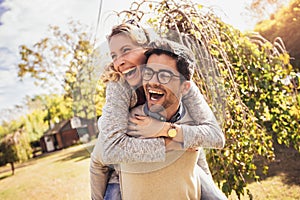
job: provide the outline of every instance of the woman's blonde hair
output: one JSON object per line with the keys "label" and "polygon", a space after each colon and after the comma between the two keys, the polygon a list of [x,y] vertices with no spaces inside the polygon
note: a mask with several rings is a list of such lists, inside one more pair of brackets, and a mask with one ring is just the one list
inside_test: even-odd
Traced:
{"label": "woman's blonde hair", "polygon": [[[142,47],[146,48],[150,41],[148,32],[132,20],[130,20],[126,22],[113,27],[111,32],[107,37],[108,42],[110,42],[111,38],[116,35],[121,34],[128,36],[133,42],[133,43]],[[113,81],[118,81],[122,77],[121,73],[115,70],[114,67],[113,62],[112,62],[106,66],[104,72],[101,76],[101,78],[104,82]]]}

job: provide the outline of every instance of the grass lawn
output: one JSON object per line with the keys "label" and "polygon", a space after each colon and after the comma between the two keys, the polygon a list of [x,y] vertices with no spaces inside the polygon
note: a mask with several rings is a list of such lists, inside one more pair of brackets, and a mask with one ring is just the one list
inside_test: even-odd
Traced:
{"label": "grass lawn", "polygon": [[[90,152],[93,146],[78,145],[70,148],[46,154],[22,164],[16,165],[15,175],[11,176],[10,165],[0,167],[0,200],[46,200],[50,199],[61,200],[85,200],[90,199],[89,176],[89,170]],[[280,200],[278,199],[293,200],[300,200],[300,154],[288,148],[284,148],[277,152],[279,156],[275,162],[271,164],[268,176],[264,177],[262,181],[258,183],[256,182],[252,183],[247,187],[251,190],[255,200]],[[237,199],[234,194],[229,197],[230,200]],[[242,197],[245,200],[250,198]]]}
{"label": "grass lawn", "polygon": [[[274,144],[276,158],[274,162],[270,163],[269,167],[269,171],[267,175],[261,175],[262,180],[259,182],[254,182],[249,184],[247,188],[249,188],[253,196],[253,200],[300,200],[300,153],[293,149],[278,145]],[[248,195],[241,198],[243,200],[247,200],[249,199]],[[237,199],[235,195],[231,195],[231,199]]]}
{"label": "grass lawn", "polygon": [[30,161],[20,165],[16,165],[15,175],[11,176],[10,165],[0,168],[0,200],[47,200],[51,199],[60,200],[85,200],[89,199],[90,190],[89,185],[89,152],[92,147],[87,147],[80,145],[58,151],[46,154],[40,157],[30,160]]}

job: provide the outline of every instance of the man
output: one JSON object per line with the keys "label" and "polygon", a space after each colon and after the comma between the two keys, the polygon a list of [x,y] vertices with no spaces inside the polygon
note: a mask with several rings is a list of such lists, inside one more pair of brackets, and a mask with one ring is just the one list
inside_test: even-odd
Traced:
{"label": "man", "polygon": [[[135,108],[131,111],[132,116],[136,116],[140,120],[142,116],[150,116],[159,120],[163,119],[170,123],[169,131],[164,135],[159,136],[165,137],[167,149],[170,144],[174,150],[174,146],[178,145],[178,150],[168,151],[164,162],[138,163],[120,163],[121,170],[120,177],[123,199],[176,199],[180,200],[185,199],[201,199],[201,183],[200,178],[201,174],[210,179],[202,170],[209,171],[203,149],[193,150],[186,151],[182,149],[184,140],[182,132],[172,123],[193,125],[194,123],[181,102],[182,96],[189,91],[193,70],[192,66],[188,61],[188,55],[183,47],[178,49],[174,42],[157,42],[152,44],[153,49],[146,52],[147,64],[143,70],[143,85],[146,97],[146,102],[145,104]],[[130,125],[129,129],[133,130],[130,134],[136,137],[149,138],[158,136],[156,133],[143,135],[134,135],[134,125]],[[216,190],[212,192],[220,193],[218,199],[226,199],[225,195]],[[203,170],[197,164],[198,160],[202,165]],[[214,184],[211,178],[207,184]],[[131,122],[138,123],[134,118]]]}

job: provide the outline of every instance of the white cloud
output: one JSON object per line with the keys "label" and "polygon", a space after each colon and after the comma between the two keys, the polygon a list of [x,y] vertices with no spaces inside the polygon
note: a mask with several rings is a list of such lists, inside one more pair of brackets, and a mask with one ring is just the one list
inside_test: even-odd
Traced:
{"label": "white cloud", "polygon": [[64,26],[72,19],[81,21],[88,25],[94,25],[96,24],[99,1],[95,0],[81,1],[83,0],[45,0],[41,2],[41,0],[13,0],[9,1],[5,1],[3,5],[11,9],[2,15],[3,26],[1,26],[0,31],[1,45],[11,47],[15,52],[20,44],[31,44],[38,41],[41,38],[47,35],[48,26],[49,24],[53,25]]}

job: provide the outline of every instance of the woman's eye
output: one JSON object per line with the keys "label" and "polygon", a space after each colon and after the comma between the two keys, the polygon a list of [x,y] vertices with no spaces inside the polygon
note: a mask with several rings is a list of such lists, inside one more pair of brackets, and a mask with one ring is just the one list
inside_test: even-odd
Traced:
{"label": "woman's eye", "polygon": [[131,49],[129,48],[124,48],[123,51],[125,53],[131,51]]}
{"label": "woman's eye", "polygon": [[112,60],[115,60],[116,59],[116,55],[111,55]]}

